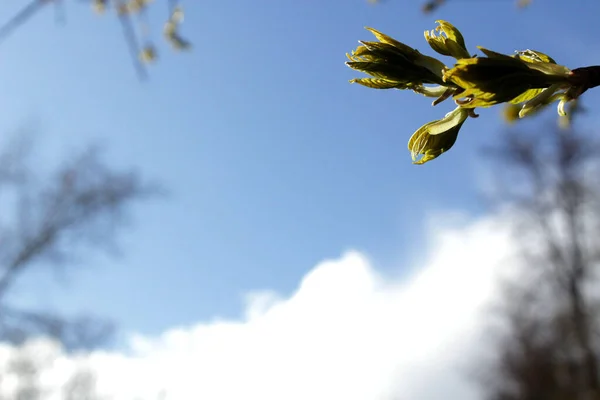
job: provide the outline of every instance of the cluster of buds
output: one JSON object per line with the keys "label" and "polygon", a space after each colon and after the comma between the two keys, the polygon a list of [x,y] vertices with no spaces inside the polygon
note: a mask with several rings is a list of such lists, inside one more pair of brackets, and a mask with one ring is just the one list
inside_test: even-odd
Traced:
{"label": "cluster of buds", "polygon": [[416,131],[409,140],[408,146],[414,163],[421,164],[434,159],[451,148],[456,141],[460,129],[467,119],[477,117],[475,107],[490,107],[503,102],[518,106],[518,117],[523,118],[558,100],[558,114],[565,116],[565,104],[576,99],[588,89],[600,85],[600,67],[585,67],[571,70],[565,66],[559,65],[549,56],[540,52],[531,50],[518,51],[510,56],[479,47],[486,57],[471,56],[467,49],[462,34],[450,23],[440,20],[435,30],[425,32],[425,38],[433,50],[442,55],[456,58],[455,66],[450,68],[437,59],[426,55],[372,28],[366,28],[373,33],[378,41],[360,41],[361,45],[347,57],[351,60],[345,63],[351,68],[366,73],[371,77],[352,79],[350,82],[377,89],[393,89],[410,90],[435,99],[432,104],[436,105],[452,97],[457,107],[441,119],[427,123]]}
{"label": "cluster of buds", "polygon": [[[141,19],[143,39],[146,43],[139,52],[139,57],[143,62],[147,63],[155,61],[157,57],[157,52],[155,46],[148,40],[149,32],[149,28],[145,18],[145,12],[154,0],[94,0],[92,6],[97,13],[104,13],[109,6],[112,6],[120,17],[137,16]],[[166,40],[174,50],[184,50],[190,48],[192,45],[179,34],[179,28],[183,20],[183,9],[179,6],[174,6],[170,12],[170,16],[166,22],[163,30],[163,34]]]}

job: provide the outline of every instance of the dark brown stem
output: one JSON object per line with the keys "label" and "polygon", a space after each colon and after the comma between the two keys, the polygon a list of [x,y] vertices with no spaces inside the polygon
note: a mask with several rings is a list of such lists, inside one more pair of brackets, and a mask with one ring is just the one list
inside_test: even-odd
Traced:
{"label": "dark brown stem", "polygon": [[569,82],[576,88],[571,94],[573,98],[576,98],[582,94],[589,89],[600,86],[600,66],[589,66],[587,67],[577,68],[572,70],[569,78]]}

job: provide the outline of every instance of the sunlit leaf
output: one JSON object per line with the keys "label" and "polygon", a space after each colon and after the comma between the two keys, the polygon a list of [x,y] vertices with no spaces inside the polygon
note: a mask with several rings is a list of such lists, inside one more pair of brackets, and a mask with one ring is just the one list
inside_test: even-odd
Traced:
{"label": "sunlit leaf", "polygon": [[408,143],[408,147],[414,164],[423,164],[436,158],[451,148],[455,143],[460,129],[469,115],[468,111],[459,107],[449,113],[441,120],[431,122],[424,125],[415,132],[411,137]]}
{"label": "sunlit leaf", "polygon": [[[470,56],[466,48],[463,35],[452,25],[448,21],[439,20],[435,21],[440,25],[434,29],[436,30],[429,31],[425,31],[424,35],[429,45],[437,52],[443,55],[454,57],[458,59],[465,58],[469,58]],[[439,35],[435,34],[439,31]]]}

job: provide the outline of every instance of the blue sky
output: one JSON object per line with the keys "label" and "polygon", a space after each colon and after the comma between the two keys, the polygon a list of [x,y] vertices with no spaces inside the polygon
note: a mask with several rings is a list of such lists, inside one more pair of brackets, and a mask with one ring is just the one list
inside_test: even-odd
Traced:
{"label": "blue sky", "polygon": [[[121,235],[123,257],[91,256],[66,283],[55,284],[45,278],[20,286],[16,294],[31,303],[71,312],[91,311],[114,319],[122,330],[154,335],[170,327],[240,314],[243,292],[267,288],[289,294],[311,267],[325,258],[336,257],[348,249],[358,249],[370,255],[378,268],[396,275],[406,272],[392,267],[399,260],[418,260],[427,240],[423,224],[433,213],[456,209],[476,216],[486,211],[478,196],[483,164],[476,151],[502,133],[498,109],[482,110],[480,119],[468,121],[452,151],[423,166],[412,166],[406,144],[412,132],[424,123],[441,117],[452,108],[448,102],[431,108],[430,100],[408,92],[370,90],[347,82],[360,74],[344,66],[345,54],[371,35],[362,28],[369,25],[431,55],[422,31],[433,28],[435,19],[447,19],[461,30],[471,50],[477,45],[504,52],[527,48],[544,51],[569,67],[599,64],[600,49],[593,32],[600,6],[594,2],[534,1],[529,9],[518,11],[511,1],[451,1],[432,16],[420,14],[420,3],[390,0],[375,7],[362,0],[318,2],[287,0],[276,2],[183,2],[187,14],[182,33],[195,44],[190,54],[173,54],[162,45],[159,64],[152,68],[150,82],[137,82],[115,19],[95,16],[85,6],[69,5],[66,27],[56,26],[51,8],[2,44],[0,99],[2,131],[10,132],[32,118],[38,120],[42,165],[58,160],[63,154],[93,141],[106,144],[108,159],[117,167],[134,167],[167,187],[171,195],[132,209],[133,227]],[[164,10],[156,3],[152,16],[158,39]],[[600,98],[594,92],[585,96],[589,109]],[[1,5],[3,16],[15,5]]]}

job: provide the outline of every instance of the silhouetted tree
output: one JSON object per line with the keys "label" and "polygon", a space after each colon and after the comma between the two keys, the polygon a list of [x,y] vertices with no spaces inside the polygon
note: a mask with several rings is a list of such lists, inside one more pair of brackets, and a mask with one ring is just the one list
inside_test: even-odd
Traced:
{"label": "silhouetted tree", "polygon": [[20,343],[33,336],[43,335],[57,338],[68,349],[93,347],[103,341],[111,331],[111,325],[89,315],[68,319],[45,310],[34,310],[18,308],[9,301],[8,295],[18,279],[34,266],[43,267],[75,265],[75,256],[83,249],[102,249],[107,250],[116,245],[115,234],[123,225],[125,212],[133,202],[157,193],[157,188],[144,182],[135,171],[116,171],[104,162],[98,149],[92,147],[63,162],[54,172],[45,173],[45,166],[37,164],[29,157],[32,141],[20,138],[0,151],[0,193],[3,197],[1,204],[3,211],[0,215],[0,341]]}
{"label": "silhouetted tree", "polygon": [[96,377],[94,373],[91,369],[82,368],[82,369],[76,371],[69,379],[62,389],[62,395],[64,400],[100,400],[99,396],[96,392]]}
{"label": "silhouetted tree", "polygon": [[[113,397],[101,392],[97,385],[97,373],[84,352],[72,358],[65,357],[64,350],[60,343],[55,340],[41,338],[28,341],[21,345],[2,349],[2,357],[0,361],[0,400],[111,400],[115,398],[123,398],[118,396]],[[166,399],[166,392],[162,391],[146,399],[155,400]],[[111,388],[116,390],[108,390],[118,395],[118,388]],[[138,396],[130,400],[142,400]]]}
{"label": "silhouetted tree", "polygon": [[521,246],[523,268],[517,280],[507,285],[502,311],[503,332],[499,337],[492,367],[482,381],[486,397],[491,400],[575,400],[600,399],[599,348],[599,299],[591,288],[597,287],[596,274],[600,261],[600,244],[597,240],[600,234],[600,144],[594,134],[586,134],[569,127],[565,129],[551,127],[534,132],[510,131],[503,135],[499,146],[485,155],[496,155],[499,162],[498,175],[504,179],[503,199],[508,199],[513,211],[516,237]]}

